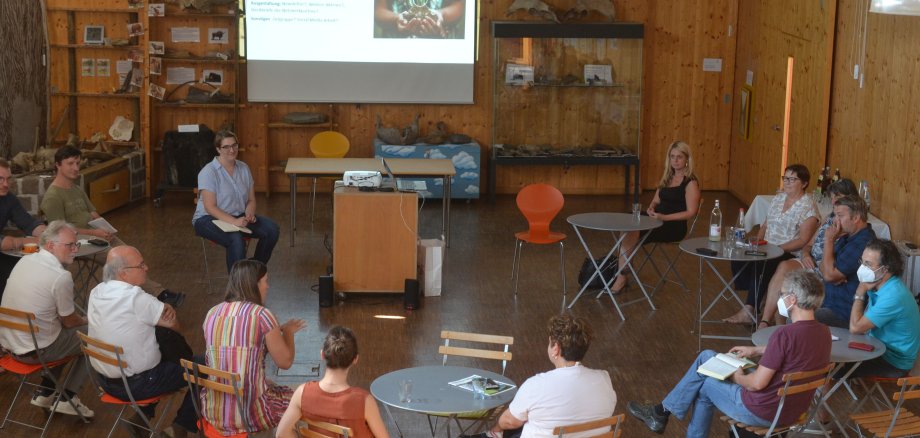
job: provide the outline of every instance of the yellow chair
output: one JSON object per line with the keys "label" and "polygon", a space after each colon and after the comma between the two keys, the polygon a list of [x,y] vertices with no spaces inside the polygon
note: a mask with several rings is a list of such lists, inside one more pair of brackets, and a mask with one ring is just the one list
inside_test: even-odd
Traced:
{"label": "yellow chair", "polygon": [[603,428],[609,429],[597,435],[593,435],[588,438],[620,438],[622,431],[619,426],[625,417],[625,414],[619,414],[608,418],[570,425],[555,427],[551,433],[558,438],[563,438],[569,434],[573,434]]}
{"label": "yellow chair", "polygon": [[[350,143],[347,137],[336,131],[324,131],[318,133],[311,138],[309,145],[311,153],[317,158],[342,158],[346,156],[350,148]],[[313,177],[313,181],[311,193],[311,223],[313,222],[315,207],[315,201],[317,177]]]}
{"label": "yellow chair", "polygon": [[[244,427],[249,431],[248,411],[243,407],[244,399],[240,375],[199,364],[182,358],[179,362],[183,369],[183,377],[189,385],[189,391],[194,391],[198,388],[204,388],[209,391],[230,395],[236,402],[236,407],[242,418]],[[197,397],[192,397],[193,406],[197,414],[199,431],[207,438],[219,438],[223,437],[234,438],[246,438],[249,434],[243,433],[231,435],[222,435],[203,415],[201,410],[200,401]]]}
{"label": "yellow chair", "polygon": [[307,418],[302,418],[295,427],[295,430],[301,438],[328,438],[329,436],[325,434],[314,431],[319,430],[333,433],[337,437],[347,438],[355,436],[354,435],[351,428],[326,422],[311,420]]}

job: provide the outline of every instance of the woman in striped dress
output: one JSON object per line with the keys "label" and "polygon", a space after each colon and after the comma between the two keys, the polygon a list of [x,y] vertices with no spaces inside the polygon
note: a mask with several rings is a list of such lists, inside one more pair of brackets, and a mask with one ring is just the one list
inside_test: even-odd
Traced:
{"label": "woman in striped dress", "polygon": [[241,416],[234,396],[207,391],[202,392],[202,416],[223,435],[269,430],[277,426],[293,392],[291,388],[277,385],[266,378],[264,367],[266,352],[270,354],[277,367],[287,370],[292,365],[295,353],[294,340],[295,333],[305,327],[305,321],[298,319],[292,319],[280,325],[270,311],[262,305],[268,290],[267,267],[261,262],[253,260],[241,260],[234,264],[230,273],[225,301],[211,308],[207,314],[203,326],[206,348],[206,364],[211,367],[239,374],[242,379],[242,392],[245,398],[242,403],[245,414]]}

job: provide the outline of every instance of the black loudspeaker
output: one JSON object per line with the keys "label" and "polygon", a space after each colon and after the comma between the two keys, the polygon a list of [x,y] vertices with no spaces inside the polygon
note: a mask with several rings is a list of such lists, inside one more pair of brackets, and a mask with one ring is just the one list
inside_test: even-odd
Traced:
{"label": "black loudspeaker", "polygon": [[331,307],[334,303],[334,293],[333,276],[319,276],[319,307]]}
{"label": "black loudspeaker", "polygon": [[419,309],[421,305],[419,294],[419,281],[415,279],[405,279],[404,296],[404,308],[407,310],[412,310]]}

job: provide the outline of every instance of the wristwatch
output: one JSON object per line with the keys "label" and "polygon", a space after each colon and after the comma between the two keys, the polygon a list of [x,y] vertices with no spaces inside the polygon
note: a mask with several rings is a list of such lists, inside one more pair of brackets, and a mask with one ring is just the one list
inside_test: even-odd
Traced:
{"label": "wristwatch", "polygon": [[858,300],[863,302],[867,301],[867,294],[865,294],[861,295],[857,293],[858,294],[854,294],[854,302]]}

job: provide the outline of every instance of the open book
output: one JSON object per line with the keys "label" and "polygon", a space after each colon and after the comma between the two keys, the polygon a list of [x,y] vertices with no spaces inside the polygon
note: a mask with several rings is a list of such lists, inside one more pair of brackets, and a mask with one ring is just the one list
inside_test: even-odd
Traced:
{"label": "open book", "polygon": [[720,353],[708,360],[697,369],[697,373],[712,377],[720,380],[724,380],[735,372],[738,368],[745,369],[757,366],[756,364],[748,359],[738,357],[732,354],[726,354]]}
{"label": "open book", "polygon": [[225,232],[241,232],[250,234],[253,232],[249,228],[237,226],[218,219],[215,219],[211,221],[220,229]]}
{"label": "open book", "polygon": [[[485,394],[488,396],[493,396],[510,390],[516,387],[515,385],[508,383],[496,381],[492,379],[486,379],[485,386]],[[450,385],[472,392],[474,391],[472,381],[475,378],[481,378],[481,376],[475,374],[468,377],[455,381],[449,382]]]}
{"label": "open book", "polygon": [[89,221],[88,225],[95,229],[98,229],[114,235],[118,231],[105,219],[99,216],[99,218]]}

